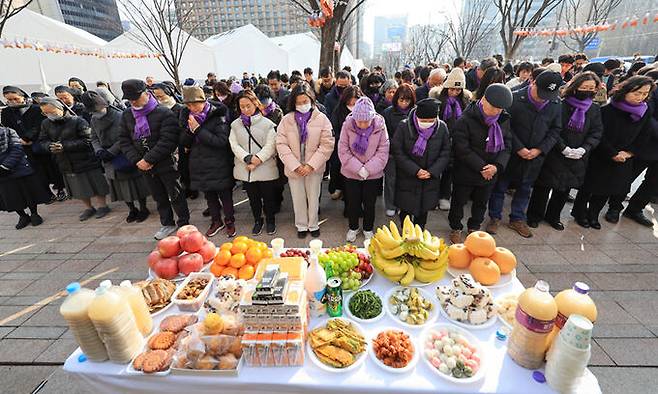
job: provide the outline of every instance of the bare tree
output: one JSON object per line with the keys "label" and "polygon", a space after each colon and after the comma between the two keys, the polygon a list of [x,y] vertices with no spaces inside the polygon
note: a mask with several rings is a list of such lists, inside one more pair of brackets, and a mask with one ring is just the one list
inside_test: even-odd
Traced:
{"label": "bare tree", "polygon": [[585,48],[592,40],[598,36],[599,32],[596,28],[590,29],[577,29],[582,25],[586,24],[591,25],[597,25],[605,22],[613,10],[620,5],[622,0],[566,0],[563,11],[561,20],[565,22],[568,32],[568,36],[558,36],[567,48],[579,52],[583,52]]}
{"label": "bare tree", "polygon": [[404,44],[401,56],[402,56],[406,64],[422,65],[438,61],[441,55],[445,55],[446,44],[449,39],[444,26],[436,25],[418,25],[410,28],[406,44]]}
{"label": "bare tree", "polygon": [[493,9],[489,0],[467,0],[464,8],[464,12],[458,12],[456,17],[449,20],[447,24],[446,34],[450,45],[456,56],[460,56],[464,58],[469,58],[475,47],[485,39],[488,35],[492,33],[497,26],[497,20],[491,17],[491,12]]}
{"label": "bare tree", "polygon": [[9,19],[17,14],[30,5],[33,0],[13,1],[15,0],[0,0],[0,37],[4,29],[5,25]]}
{"label": "bare tree", "polygon": [[[354,18],[357,11],[367,0],[336,0],[334,6],[332,18],[326,20],[326,23],[320,29],[320,41],[321,45],[320,54],[320,68],[327,66],[332,66],[335,70],[339,69],[340,61],[340,51],[344,44],[344,40],[349,29],[351,18]],[[321,11],[321,0],[289,0],[295,5],[306,15],[310,15]],[[340,44],[338,48],[334,48],[337,41]]]}
{"label": "bare tree", "polygon": [[131,25],[130,36],[153,52],[160,55],[157,58],[169,76],[180,86],[179,68],[188,43],[196,29],[204,22],[207,17],[198,17],[193,7],[176,9],[174,0],[120,0],[121,5],[125,8],[127,17]]}
{"label": "bare tree", "polygon": [[564,0],[494,0],[493,3],[498,10],[501,20],[500,35],[502,39],[506,60],[512,60],[516,52],[519,48],[526,36],[516,35],[513,32],[519,28],[534,28],[548,15]]}

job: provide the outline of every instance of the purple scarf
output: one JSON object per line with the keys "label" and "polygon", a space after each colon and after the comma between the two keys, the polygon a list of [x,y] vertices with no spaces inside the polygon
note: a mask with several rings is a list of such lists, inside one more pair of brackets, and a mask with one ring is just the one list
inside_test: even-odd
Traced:
{"label": "purple scarf", "polygon": [[535,108],[537,112],[538,112],[542,111],[548,104],[549,102],[550,101],[546,100],[542,102],[534,100],[534,99],[531,94],[531,86],[527,86],[527,95],[529,102],[531,102]]}
{"label": "purple scarf", "polygon": [[410,107],[408,107],[404,109],[401,108],[397,105],[395,105],[395,108],[401,113],[405,115],[409,115],[408,114],[410,110]]}
{"label": "purple scarf", "polygon": [[462,109],[457,98],[458,97],[448,96],[446,102],[443,113],[443,119],[446,120],[453,118],[458,120],[462,115]]}
{"label": "purple scarf", "polygon": [[633,122],[639,121],[644,115],[647,110],[648,106],[646,102],[643,102],[639,104],[630,104],[625,100],[619,101],[611,100],[610,104],[614,107],[629,114]]}
{"label": "purple scarf", "polygon": [[294,114],[295,120],[299,129],[301,143],[305,143],[307,138],[307,125],[310,119],[312,114],[312,109],[306,113],[302,113],[296,110]]}
{"label": "purple scarf", "polygon": [[149,94],[149,100],[142,109],[136,109],[131,107],[131,111],[135,119],[135,125],[133,135],[133,139],[143,139],[149,137],[151,134],[150,127],[148,122],[147,115],[151,113],[158,105],[157,100],[152,96],[154,95]]}
{"label": "purple scarf", "polygon": [[386,108],[387,108],[392,105],[392,101],[391,101],[387,99],[385,98],[387,97],[383,97],[382,99]]}
{"label": "purple scarf", "polygon": [[245,128],[247,128],[251,127],[251,117],[244,114],[240,114],[240,118]]}
{"label": "purple scarf", "polygon": [[380,94],[378,93],[372,93],[372,94],[368,96],[374,104],[378,102],[380,98]]}
{"label": "purple scarf", "polygon": [[586,113],[590,107],[594,99],[588,99],[580,100],[573,96],[569,96],[564,99],[565,102],[575,109],[574,110],[569,120],[567,127],[572,130],[579,132],[584,131]]}
{"label": "purple scarf", "polygon": [[271,113],[276,109],[276,103],[272,100],[268,106],[264,108],[263,113],[264,116],[268,116]]}
{"label": "purple scarf", "polygon": [[488,135],[486,143],[485,151],[489,153],[496,153],[501,151],[504,147],[504,142],[502,132],[502,130],[498,121],[500,114],[495,116],[489,116],[485,114],[481,101],[478,101],[477,104],[485,124],[489,127],[488,130]]}
{"label": "purple scarf", "polygon": [[353,150],[360,155],[364,155],[368,147],[369,137],[373,133],[374,129],[374,118],[366,129],[359,128],[356,123],[356,121],[352,118],[352,124],[355,131],[357,135],[357,139],[352,145]]}
{"label": "purple scarf", "polygon": [[201,125],[204,123],[210,111],[211,106],[207,101],[203,109],[200,113],[191,113],[195,120]]}
{"label": "purple scarf", "polygon": [[427,143],[429,139],[435,131],[436,127],[436,122],[430,127],[426,129],[423,129],[419,126],[418,119],[415,113],[414,114],[413,119],[415,127],[418,132],[418,138],[416,141],[411,153],[419,157],[423,156],[426,149]]}

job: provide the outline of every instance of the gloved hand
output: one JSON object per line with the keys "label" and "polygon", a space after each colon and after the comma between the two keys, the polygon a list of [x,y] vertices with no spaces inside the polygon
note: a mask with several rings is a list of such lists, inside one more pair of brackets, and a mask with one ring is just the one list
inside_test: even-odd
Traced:
{"label": "gloved hand", "polygon": [[101,149],[101,150],[96,151],[96,156],[101,160],[104,162],[108,162],[112,160],[114,156],[110,152],[105,149]]}
{"label": "gloved hand", "polygon": [[7,176],[12,172],[9,169],[1,165],[0,166],[0,176]]}
{"label": "gloved hand", "polygon": [[572,154],[576,159],[580,159],[585,155],[586,151],[584,148],[580,147],[576,149],[572,149]]}
{"label": "gloved hand", "polygon": [[59,153],[63,151],[63,147],[61,143],[50,143],[48,146],[49,151],[52,153]]}
{"label": "gloved hand", "polygon": [[358,170],[358,175],[361,176],[362,179],[365,180],[368,178],[369,174],[369,173],[365,167],[363,165],[359,171]]}
{"label": "gloved hand", "polygon": [[569,147],[565,147],[563,151],[561,152],[565,157],[569,158],[573,150]]}

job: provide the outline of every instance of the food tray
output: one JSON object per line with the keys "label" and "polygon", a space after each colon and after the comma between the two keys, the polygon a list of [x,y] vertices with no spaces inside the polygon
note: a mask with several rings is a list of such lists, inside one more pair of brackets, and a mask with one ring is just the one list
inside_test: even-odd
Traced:
{"label": "food tray", "polygon": [[[365,351],[359,355],[353,364],[345,368],[334,368],[327,365],[318,359],[313,350],[308,339],[306,346],[308,355],[312,362],[319,368],[327,372],[334,373],[343,373],[355,370],[361,366],[367,357],[370,345],[366,344]],[[313,328],[313,330],[325,326],[330,320],[339,319],[349,322],[354,326],[360,335],[367,339],[366,333],[358,323],[349,319],[341,318],[331,318],[324,321]]]}
{"label": "food tray", "polygon": [[[179,286],[172,296],[171,301],[172,303],[177,305],[180,311],[187,312],[196,312],[202,307],[205,300],[208,296],[213,286],[214,280],[214,276],[212,273],[198,272],[190,274]],[[178,295],[192,279],[196,279],[197,278],[208,278],[209,282],[199,296],[192,300],[177,300]]]}
{"label": "food tray", "polygon": [[392,295],[397,291],[406,287],[404,286],[396,286],[388,291],[385,296],[383,300],[384,307],[388,316],[394,321],[398,324],[408,328],[415,329],[421,328],[426,326],[436,320],[438,316],[438,311],[439,305],[435,298],[424,289],[418,288],[418,290],[423,297],[428,300],[432,303],[433,307],[429,314],[429,316],[425,323],[421,325],[412,325],[408,323],[401,321],[398,316],[393,314],[390,309],[390,304],[389,300]]}
{"label": "food tray", "polygon": [[152,333],[147,337],[145,341],[141,351],[134,357],[131,360],[128,364],[124,372],[129,375],[157,376],[165,376],[170,374],[171,370],[171,366],[173,363],[173,359],[171,365],[167,370],[153,373],[146,373],[142,371],[136,370],[133,367],[133,363],[136,358],[141,354],[149,350],[148,343],[151,337],[159,333],[160,332],[154,323],[154,328]]}
{"label": "food tray", "polygon": [[[378,330],[377,334],[373,335],[368,344],[369,348],[370,357],[379,367],[388,372],[399,374],[407,373],[415,369],[420,357],[420,350],[417,343],[415,343],[413,335],[404,329],[397,327],[386,327]],[[374,341],[378,334],[387,331],[400,331],[408,335],[412,344],[414,347],[413,359],[404,367],[400,368],[394,368],[386,365],[380,360],[376,356],[374,348]]]}
{"label": "food tray", "polygon": [[[231,370],[201,370],[197,369],[177,368],[172,367],[170,372],[174,375],[211,376],[238,376],[243,364],[244,357],[240,357],[236,368]],[[174,362],[171,364],[175,364],[176,360],[176,356],[174,356]]]}

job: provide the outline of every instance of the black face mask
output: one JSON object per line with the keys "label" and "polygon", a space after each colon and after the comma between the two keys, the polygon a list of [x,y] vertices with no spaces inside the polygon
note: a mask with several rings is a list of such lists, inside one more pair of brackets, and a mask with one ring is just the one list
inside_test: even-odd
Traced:
{"label": "black face mask", "polygon": [[596,96],[596,92],[586,91],[576,90],[574,94],[573,95],[575,98],[579,100],[592,99]]}

